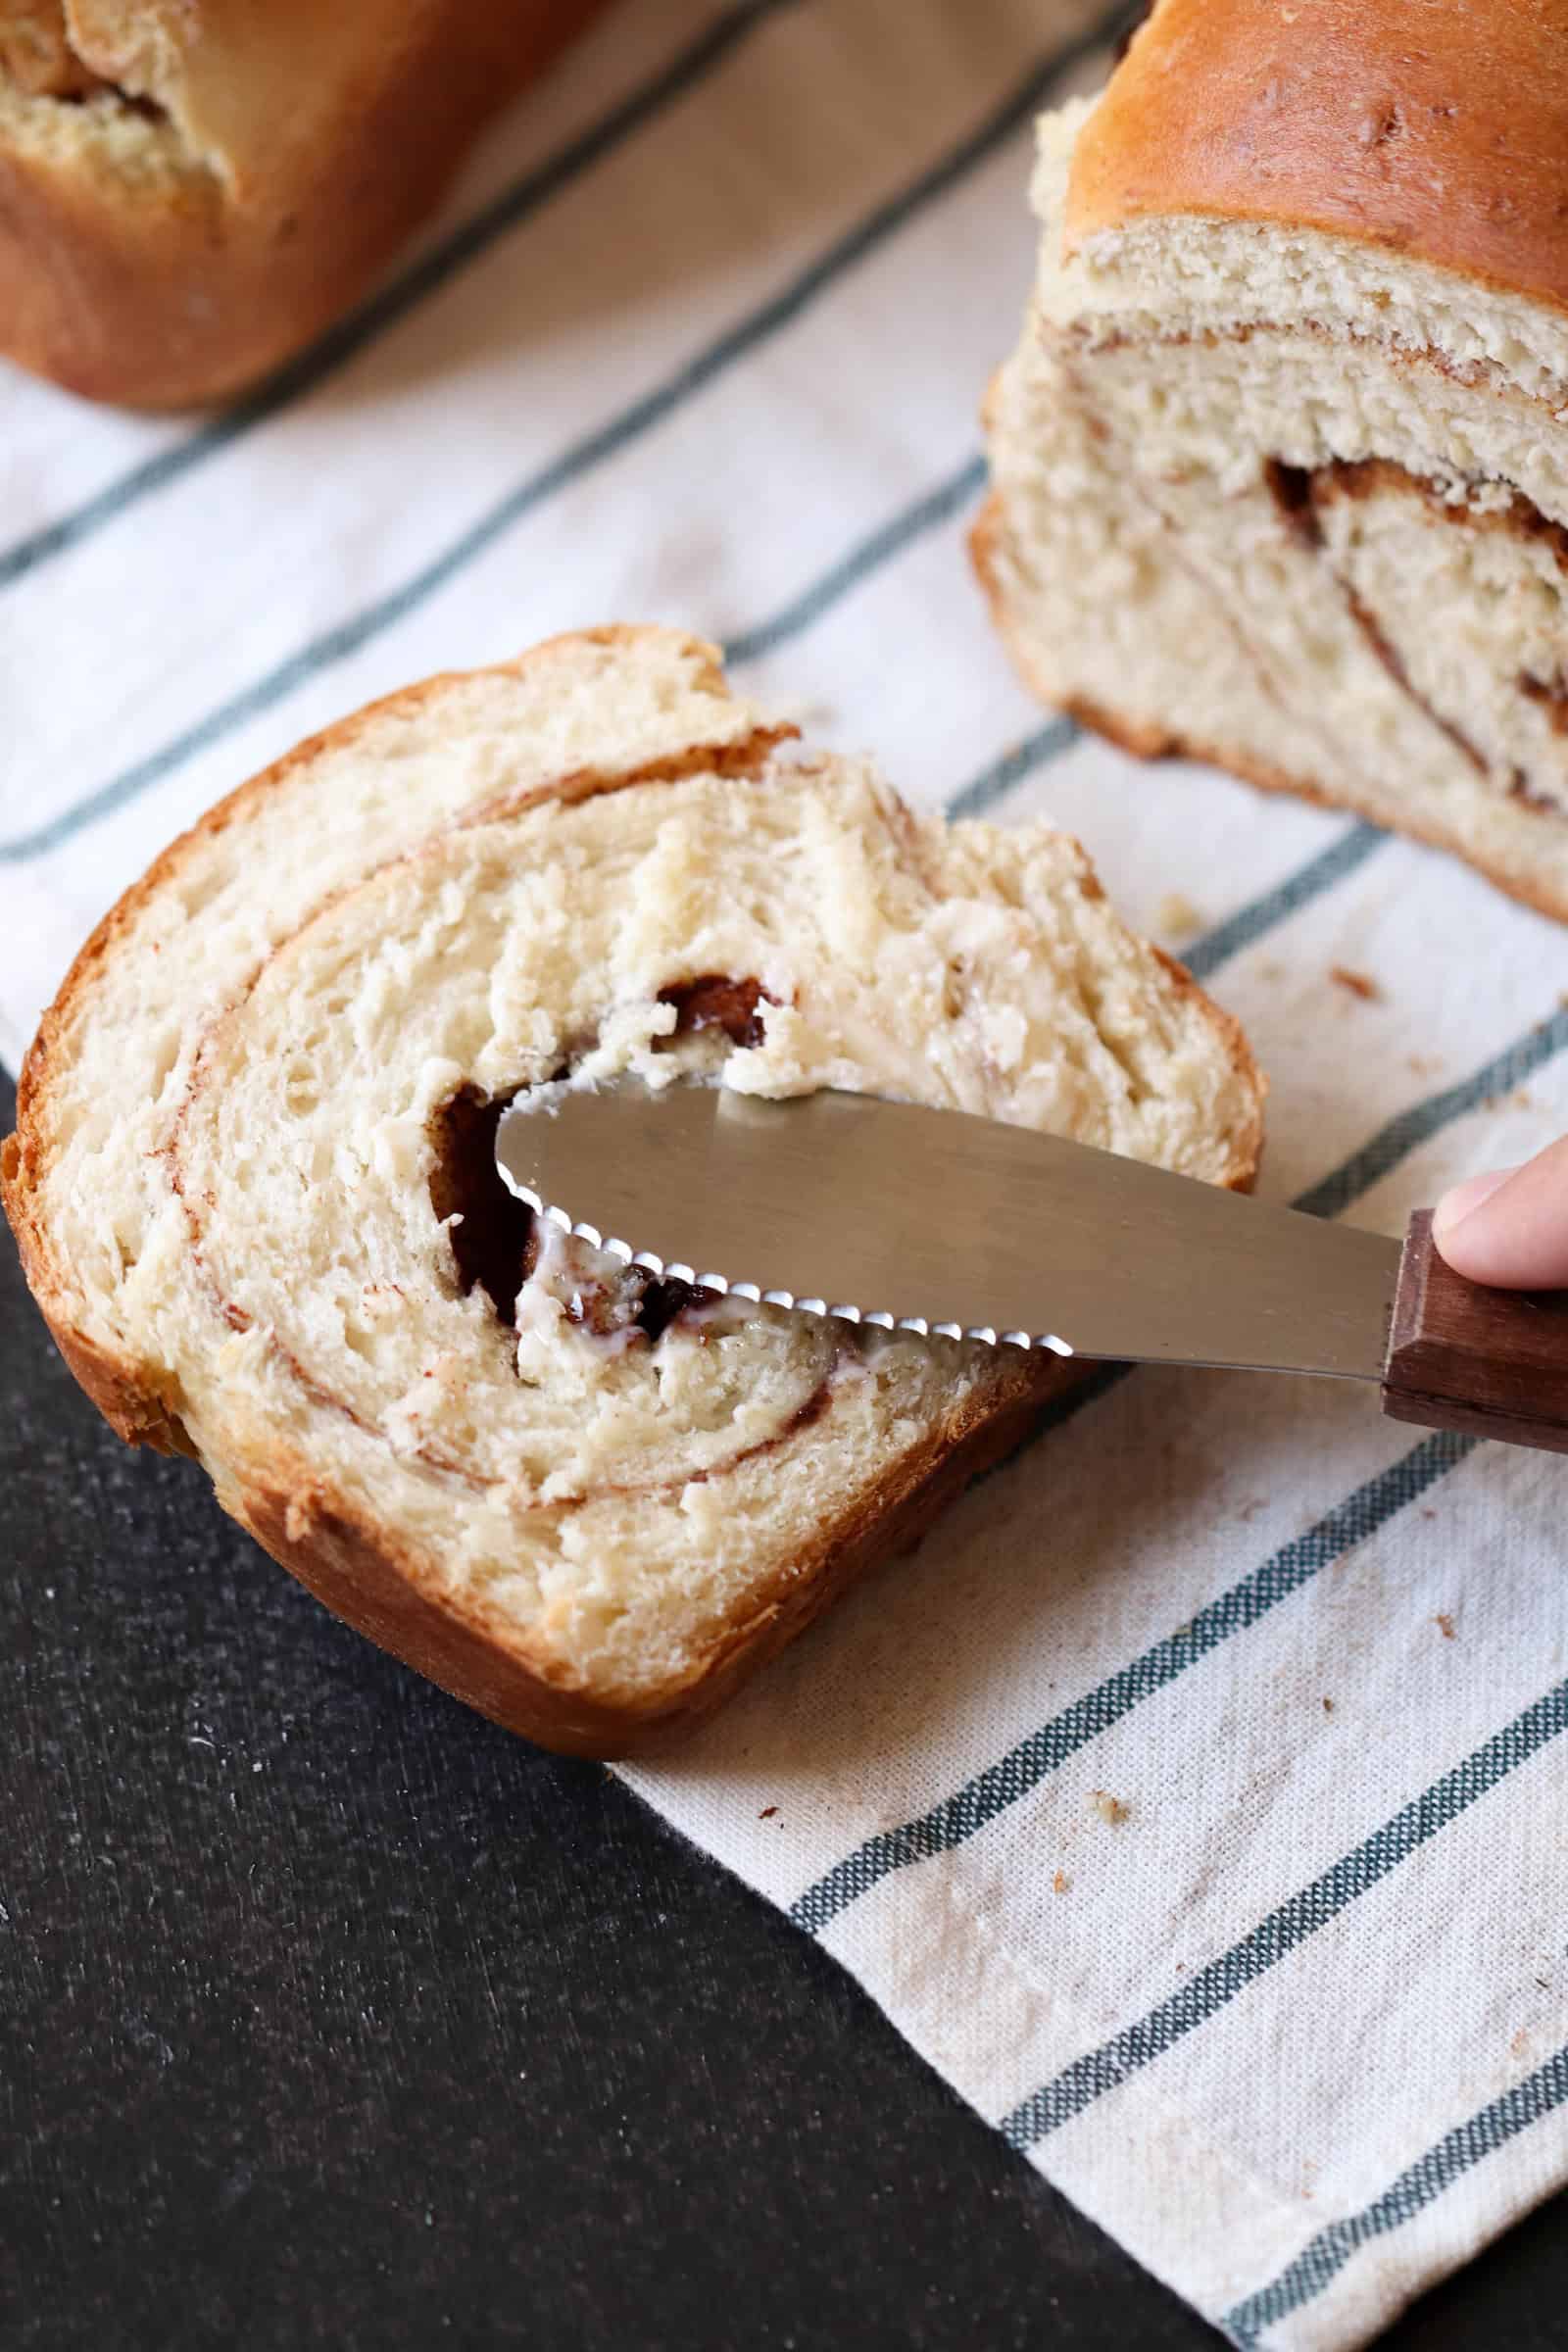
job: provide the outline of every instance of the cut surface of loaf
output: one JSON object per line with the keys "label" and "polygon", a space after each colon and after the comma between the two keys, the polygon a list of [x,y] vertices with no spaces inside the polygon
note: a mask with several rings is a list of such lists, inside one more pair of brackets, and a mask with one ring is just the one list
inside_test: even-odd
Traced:
{"label": "cut surface of loaf", "polygon": [[780,1097],[827,1086],[897,1096],[1046,1128],[1233,1187],[1250,1183],[1259,1154],[1261,1084],[1235,1024],[1114,916],[1078,846],[1058,834],[915,816],[862,760],[811,754],[729,694],[710,648],[661,630],[613,630],[558,640],[503,668],[434,680],[348,719],[223,802],[123,899],[81,953],[28,1056],[3,1165],[5,1200],[34,1291],[76,1376],[123,1436],[198,1454],[225,1506],[339,1613],[497,1719],[558,1747],[618,1753],[693,1723],[862,1566],[920,1530],[935,1502],[1015,1440],[1073,1371],[1040,1355],[876,1333],[659,1284],[533,1226],[494,1173],[494,1126],[506,1102],[559,1080],[721,1084]]}
{"label": "cut surface of loaf", "polygon": [[475,131],[604,4],[597,0],[0,0],[0,353],[93,398],[160,409],[212,400],[238,387],[296,348],[346,305],[432,205]]}
{"label": "cut surface of loaf", "polygon": [[1103,97],[1046,119],[1034,194],[1044,232],[1037,284],[1019,348],[993,389],[989,418],[995,493],[975,535],[975,554],[1004,634],[1036,690],[1141,753],[1207,757],[1261,784],[1343,805],[1463,856],[1522,900],[1568,919],[1568,0],[1412,11],[1400,1],[1160,0]]}

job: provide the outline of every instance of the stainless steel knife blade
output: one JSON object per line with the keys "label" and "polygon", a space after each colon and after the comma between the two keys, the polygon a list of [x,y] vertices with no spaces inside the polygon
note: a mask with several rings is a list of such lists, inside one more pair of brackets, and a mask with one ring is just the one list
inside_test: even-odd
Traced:
{"label": "stainless steel knife blade", "polygon": [[1267,1204],[1095,1149],[974,1116],[829,1092],[781,1102],[717,1088],[678,1084],[657,1091],[629,1081],[602,1091],[570,1090],[508,1110],[498,1127],[497,1166],[515,1195],[588,1241],[661,1273],[748,1298],[886,1326],[1051,1348],[1063,1355],[1312,1373],[1381,1381],[1401,1253],[1398,1242]]}

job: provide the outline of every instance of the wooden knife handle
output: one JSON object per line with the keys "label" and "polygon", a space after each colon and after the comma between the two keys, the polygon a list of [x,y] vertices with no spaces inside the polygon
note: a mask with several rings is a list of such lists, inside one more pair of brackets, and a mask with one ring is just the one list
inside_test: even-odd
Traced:
{"label": "wooden knife handle", "polygon": [[1568,1292],[1547,1294],[1505,1292],[1469,1283],[1450,1269],[1433,1245],[1431,1211],[1413,1216],[1403,1250],[1382,1391],[1384,1411],[1396,1420],[1568,1453]]}

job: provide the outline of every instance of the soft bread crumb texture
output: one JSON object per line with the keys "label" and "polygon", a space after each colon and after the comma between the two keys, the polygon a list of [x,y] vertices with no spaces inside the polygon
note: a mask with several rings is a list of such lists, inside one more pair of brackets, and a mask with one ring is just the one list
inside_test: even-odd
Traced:
{"label": "soft bread crumb texture", "polygon": [[[1076,103],[1043,122],[1034,196],[1043,230],[1038,279],[1019,348],[995,386],[989,415],[995,496],[975,539],[980,569],[1020,667],[1039,692],[1142,753],[1210,756],[1258,783],[1302,791],[1456,851],[1530,904],[1568,918],[1568,499],[1564,468],[1568,322],[1562,305],[1495,279],[1464,276],[1434,234],[1384,235],[1372,210],[1359,235],[1279,213],[1287,200],[1270,180],[1252,205],[1187,209],[1162,191],[1185,183],[1116,80],[1105,100]],[[1215,64],[1190,0],[1166,0],[1132,53],[1143,80],[1197,40],[1206,64],[1185,90],[1187,114],[1217,144],[1237,130],[1237,81]],[[1313,0],[1298,11],[1295,72],[1304,87],[1321,63],[1311,30],[1325,11]],[[1399,71],[1389,69],[1390,103],[1401,103]]]}
{"label": "soft bread crumb texture", "polygon": [[[625,1315],[581,1313],[583,1284],[612,1292],[618,1270],[533,1250],[508,1316],[463,1280],[439,1170],[443,1110],[462,1093],[494,1103],[555,1082],[706,1083],[781,1097],[828,1086],[955,1107],[1067,1135],[1225,1185],[1250,1182],[1259,1148],[1261,1085],[1238,1033],[1181,972],[1118,922],[1078,845],[1045,829],[945,824],[910,812],[865,761],[808,754],[728,693],[710,647],[648,629],[564,638],[503,669],[433,681],[359,714],[241,790],[165,856],[88,943],[25,1067],[4,1191],[33,1285],[70,1359],[123,1431],[188,1445],[210,1468],[221,1499],[347,1615],[508,1719],[567,1744],[618,1743],[601,1720],[659,1718],[769,1630],[789,1595],[819,1583],[975,1434],[1046,1395],[1058,1374],[1016,1352],[875,1334],[778,1310],[701,1305],[648,1337]],[[409,1592],[516,1671],[499,1699],[397,1620]],[[683,1027],[679,992],[711,974],[746,983],[757,1020]],[[529,1715],[527,1684],[598,1712],[591,1732]]]}
{"label": "soft bread crumb texture", "polygon": [[1568,11],[1559,0],[1477,0],[1411,7],[1410,0],[1155,0],[1084,140],[1067,225],[1074,240],[1147,217],[1179,213],[1347,234],[1358,242],[1423,258],[1481,286],[1503,287],[1568,312]]}

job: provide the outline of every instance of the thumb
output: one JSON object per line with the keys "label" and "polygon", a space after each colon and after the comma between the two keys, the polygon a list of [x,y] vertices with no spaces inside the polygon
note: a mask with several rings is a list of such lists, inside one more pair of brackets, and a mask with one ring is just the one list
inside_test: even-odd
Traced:
{"label": "thumb", "polygon": [[1471,1181],[1446,1194],[1434,1214],[1433,1237],[1440,1253],[1454,1270],[1472,1281],[1505,1289],[1568,1289],[1568,1138],[1563,1138],[1521,1168]]}

